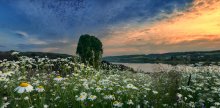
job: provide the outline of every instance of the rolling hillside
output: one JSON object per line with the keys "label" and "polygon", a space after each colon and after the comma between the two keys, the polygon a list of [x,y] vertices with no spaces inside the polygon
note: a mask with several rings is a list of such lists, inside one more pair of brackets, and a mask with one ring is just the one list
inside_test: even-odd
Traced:
{"label": "rolling hillside", "polygon": [[103,60],[105,60],[109,62],[113,62],[130,63],[162,63],[179,64],[183,64],[192,63],[203,62],[208,63],[215,62],[219,62],[220,60],[220,50],[215,50],[217,51],[202,51],[184,52],[175,52],[160,54],[155,54],[143,55],[145,54],[137,55],[131,55],[113,56],[108,56],[103,58]]}

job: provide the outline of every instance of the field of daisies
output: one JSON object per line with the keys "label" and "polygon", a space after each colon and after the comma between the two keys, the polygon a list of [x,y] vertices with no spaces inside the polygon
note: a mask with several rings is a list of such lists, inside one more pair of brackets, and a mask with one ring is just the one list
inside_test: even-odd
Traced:
{"label": "field of daisies", "polygon": [[93,108],[115,108],[119,107],[126,108],[220,108],[220,66],[187,66],[183,65],[162,67],[153,73],[137,73],[126,71],[120,71],[115,68],[108,70],[103,69],[97,70],[78,62],[72,58],[60,58],[54,59],[34,57],[32,58],[21,56],[16,60],[12,61],[4,60],[0,61],[0,107],[3,108]]}

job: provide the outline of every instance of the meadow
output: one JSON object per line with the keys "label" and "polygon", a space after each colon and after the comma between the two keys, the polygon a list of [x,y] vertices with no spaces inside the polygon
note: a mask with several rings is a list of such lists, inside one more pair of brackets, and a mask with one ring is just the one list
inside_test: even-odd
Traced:
{"label": "meadow", "polygon": [[152,73],[143,73],[127,71],[121,71],[116,68],[107,69],[101,69],[97,70],[90,66],[87,66],[70,57],[66,58],[58,58],[54,59],[35,57],[32,58],[23,56],[17,56],[19,60],[13,61],[4,60],[0,61],[0,104],[1,108],[77,108],[115,108],[119,107],[126,108],[216,108],[220,107],[220,67],[215,65],[209,66],[190,66],[182,65],[161,67],[156,71]]}

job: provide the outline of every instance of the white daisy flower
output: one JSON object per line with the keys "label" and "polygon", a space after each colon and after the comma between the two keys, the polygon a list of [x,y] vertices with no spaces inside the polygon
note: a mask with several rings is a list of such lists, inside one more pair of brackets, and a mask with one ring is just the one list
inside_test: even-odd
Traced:
{"label": "white daisy flower", "polygon": [[153,91],[152,90],[153,94],[158,94],[158,92],[157,91]]}
{"label": "white daisy flower", "polygon": [[35,90],[38,92],[44,92],[45,90],[43,86],[38,86]]}
{"label": "white daisy flower", "polygon": [[19,93],[29,92],[33,91],[33,86],[32,86],[29,84],[24,82],[22,83],[18,86],[18,87],[13,90],[16,91]]}
{"label": "white daisy flower", "polygon": [[20,53],[18,52],[12,52],[11,55],[18,55]]}
{"label": "white daisy flower", "polygon": [[114,101],[113,104],[113,106],[118,107],[122,107],[123,103],[116,101]]}
{"label": "white daisy flower", "polygon": [[136,90],[139,89],[132,84],[127,84],[126,88],[127,87],[129,89],[134,89]]}
{"label": "white daisy flower", "polygon": [[23,98],[25,99],[23,100],[28,100],[30,98],[27,96]]}
{"label": "white daisy flower", "polygon": [[96,99],[98,97],[94,95],[91,95],[87,98],[92,101]]}
{"label": "white daisy flower", "polygon": [[97,87],[96,90],[96,92],[100,92],[102,89],[103,88]]}
{"label": "white daisy flower", "polygon": [[7,102],[6,103],[2,103],[4,104],[0,107],[3,108],[7,108],[7,106],[11,103]]}
{"label": "white daisy flower", "polygon": [[115,96],[113,95],[106,95],[105,94],[104,99],[109,100],[114,100],[115,98]]}
{"label": "white daisy flower", "polygon": [[54,78],[55,81],[59,82],[65,79],[60,76],[56,76],[58,77]]}
{"label": "white daisy flower", "polygon": [[45,104],[43,107],[46,108],[50,107],[49,106]]}
{"label": "white daisy flower", "polygon": [[87,93],[83,92],[79,94],[81,95],[78,97],[77,96],[77,101],[84,101],[87,97]]}
{"label": "white daisy flower", "polygon": [[132,100],[128,100],[127,104],[129,105],[133,105],[134,104]]}
{"label": "white daisy flower", "polygon": [[3,97],[3,100],[6,101],[7,101],[8,98],[7,97]]}

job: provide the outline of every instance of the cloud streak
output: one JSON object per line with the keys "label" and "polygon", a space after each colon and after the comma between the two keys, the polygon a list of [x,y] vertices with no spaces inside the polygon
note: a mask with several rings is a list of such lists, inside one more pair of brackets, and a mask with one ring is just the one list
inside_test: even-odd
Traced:
{"label": "cloud streak", "polygon": [[20,31],[16,31],[15,34],[20,37],[23,38],[27,38],[28,36],[29,35],[25,32]]}
{"label": "cloud streak", "polygon": [[0,44],[0,48],[5,48],[7,46],[1,45]]}
{"label": "cloud streak", "polygon": [[[127,26],[117,27],[113,28],[109,36],[103,39],[104,43],[106,49],[114,52],[107,51],[107,55],[112,55],[125,54],[127,53],[123,53],[123,48],[129,48],[138,49],[135,51],[130,52],[134,54],[143,53],[160,53],[174,51],[181,51],[204,50],[209,50],[220,49],[216,46],[219,46],[217,42],[220,38],[220,28],[219,24],[220,14],[220,1],[216,0],[212,0],[208,1],[204,0],[196,0],[192,2],[191,6],[184,11],[175,10],[172,14],[166,14],[166,16],[170,16],[162,20],[156,21],[152,23],[145,22],[142,24],[135,23],[131,25]],[[117,50],[115,53],[111,48],[120,47],[121,53]],[[163,16],[165,14],[160,14]]]}

